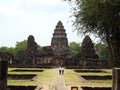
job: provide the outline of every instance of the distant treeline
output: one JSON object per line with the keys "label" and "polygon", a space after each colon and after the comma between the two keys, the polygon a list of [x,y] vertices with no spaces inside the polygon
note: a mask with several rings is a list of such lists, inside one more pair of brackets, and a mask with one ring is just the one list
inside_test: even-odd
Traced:
{"label": "distant treeline", "polygon": [[[27,47],[27,40],[22,40],[24,41],[16,42],[16,43],[15,47],[10,47],[4,46],[0,47],[0,52],[8,52],[13,53],[14,58],[19,58],[19,59],[23,57],[26,51]],[[96,52],[99,56],[100,59],[110,59],[109,49],[108,48],[107,44],[99,43],[95,43],[94,45]],[[70,42],[69,44],[69,48],[73,56],[75,56],[80,52],[81,44],[76,42]],[[38,50],[41,51],[42,50],[42,46],[38,45]]]}

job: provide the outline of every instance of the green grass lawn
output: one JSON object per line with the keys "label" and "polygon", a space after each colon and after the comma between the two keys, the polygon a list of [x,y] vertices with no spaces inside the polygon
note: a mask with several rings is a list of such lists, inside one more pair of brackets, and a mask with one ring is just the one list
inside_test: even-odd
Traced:
{"label": "green grass lawn", "polygon": [[11,86],[38,86],[40,84],[38,82],[27,80],[8,80],[8,84],[6,85]]}
{"label": "green grass lawn", "polygon": [[[8,86],[12,86],[10,85],[15,86],[34,86],[46,84],[50,84],[54,78],[57,72],[57,69],[45,69],[41,68],[43,69],[37,68],[8,68],[8,74],[21,75],[28,75],[26,74],[31,75],[36,74],[38,76],[35,81],[31,80],[8,80],[8,84],[7,82]],[[37,71],[39,72],[31,72],[27,71],[23,72],[19,72],[15,71],[11,72],[13,70],[17,70],[15,69],[24,70],[45,70],[42,72]]]}
{"label": "green grass lawn", "polygon": [[[55,77],[58,73],[58,69],[56,68],[52,69],[36,68],[8,68],[8,74],[23,75],[30,74],[28,75],[36,74],[37,76],[36,80],[35,81],[31,80],[8,80],[8,85],[11,86],[31,86],[46,85],[50,85],[54,79]],[[65,69],[64,78],[67,86],[68,85],[73,85],[88,86],[104,87],[110,87],[112,86],[111,82],[112,84],[112,80],[86,80],[81,77],[82,76],[101,76],[112,75],[112,70],[108,69],[102,69],[106,72],[105,73],[101,72],[103,73],[91,73],[93,72],[89,73],[88,72],[86,73],[79,73],[74,71],[74,69]],[[42,72],[28,72],[30,71],[21,72],[13,71],[15,72],[11,71],[16,69],[23,70],[45,70]]]}
{"label": "green grass lawn", "polygon": [[80,79],[77,74],[76,71],[75,73],[73,69],[65,69],[64,78],[67,85],[75,85],[80,83]]}
{"label": "green grass lawn", "polygon": [[112,76],[112,72],[111,74],[112,70],[108,69],[110,70],[105,69],[106,72],[105,73],[101,72],[97,73],[89,72],[91,73],[86,72],[88,73],[84,72],[85,73],[81,72],[83,73],[78,72],[80,73],[74,71],[73,69],[66,69],[65,72],[65,76],[64,74],[65,81],[67,85],[77,85],[75,84],[82,86],[90,86],[103,87],[101,86],[106,87],[111,87],[112,85],[112,80],[86,80],[80,76]]}

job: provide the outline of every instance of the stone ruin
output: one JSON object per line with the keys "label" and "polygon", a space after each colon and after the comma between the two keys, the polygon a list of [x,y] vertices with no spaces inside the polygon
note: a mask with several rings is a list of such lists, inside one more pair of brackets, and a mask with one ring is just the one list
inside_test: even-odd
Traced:
{"label": "stone ruin", "polygon": [[69,60],[68,59],[72,58],[71,57],[71,53],[68,46],[68,42],[67,35],[65,31],[64,26],[63,26],[61,21],[60,20],[57,24],[55,29],[53,35],[51,42],[51,46],[45,46],[43,47],[41,52],[39,54],[38,52],[37,60],[37,64],[44,66],[60,66],[65,65],[65,62]]}
{"label": "stone ruin", "polygon": [[57,66],[64,65],[66,60],[70,58],[71,56],[72,58],[71,53],[69,49],[67,35],[65,31],[64,27],[61,21],[60,20],[57,24],[55,29],[53,35],[51,42],[51,46],[53,51],[54,57],[53,56],[54,62]]}
{"label": "stone ruin", "polygon": [[13,57],[12,53],[6,52],[0,52],[0,90],[7,90],[7,75],[8,65],[8,61],[10,61]]}
{"label": "stone ruin", "polygon": [[92,41],[88,35],[84,37],[86,38],[83,39],[82,45],[80,51],[80,52],[77,56],[77,61],[78,63],[77,64],[82,68],[108,68],[108,66],[109,62],[106,60],[100,60],[98,55],[97,55],[95,50],[94,45],[92,42]]}
{"label": "stone ruin", "polygon": [[65,50],[68,50],[68,41],[66,36],[68,35],[65,33],[65,30],[63,26],[61,21],[59,21],[54,31],[51,43],[51,45],[54,55],[59,56],[61,56],[63,54]]}
{"label": "stone ruin", "polygon": [[12,58],[13,60],[13,54],[8,52],[0,52],[0,59],[3,60],[8,60],[9,63]]}
{"label": "stone ruin", "polygon": [[94,44],[93,45],[92,41],[88,35],[86,36],[85,37],[82,43],[82,45],[79,54],[75,57],[73,57],[70,50],[69,49],[67,35],[63,25],[61,21],[59,21],[56,26],[54,30],[52,39],[51,40],[51,46],[44,46],[41,51],[38,50],[38,46],[36,42],[35,41],[34,37],[31,35],[29,35],[27,42],[27,48],[26,52],[22,61],[23,61],[21,65],[26,66],[32,65],[32,67],[43,67],[48,66],[50,67],[55,66],[53,67],[62,66],[69,67],[74,68],[72,67],[81,68],[101,68],[105,67],[105,69],[108,65],[108,61],[106,60],[100,60],[98,55],[97,55],[95,51]]}
{"label": "stone ruin", "polygon": [[35,63],[36,59],[36,56],[38,52],[37,42],[36,44],[34,37],[31,35],[29,35],[27,42],[27,48],[24,58],[25,59],[23,63],[26,64],[35,64],[36,62]]}
{"label": "stone ruin", "polygon": [[53,52],[51,46],[44,46],[40,52],[38,54],[37,60],[37,64],[42,66],[45,67],[43,66],[48,66],[49,64],[49,66],[53,65]]}
{"label": "stone ruin", "polygon": [[78,57],[82,59],[83,58],[85,58],[90,59],[88,58],[93,59],[98,59],[100,57],[96,54],[95,50],[94,45],[92,42],[92,41],[88,35],[87,36],[86,35],[84,39],[83,39],[81,47],[80,52],[78,55]]}
{"label": "stone ruin", "polygon": [[[62,21],[59,21],[53,34],[53,37],[51,42],[51,46],[49,46],[43,47],[42,51],[40,52],[38,51],[37,44],[35,41],[34,37],[31,34],[28,38],[26,54],[25,55],[23,64],[27,64],[25,65],[32,64],[42,64],[40,65],[47,64],[45,65],[49,64],[57,66],[58,65],[67,65],[67,63],[75,62],[70,66],[74,65],[83,68],[102,68],[108,65],[106,60],[99,60],[99,58],[95,51],[94,46],[89,36],[85,36],[84,40],[83,40],[80,53],[78,54],[76,58],[73,58],[69,50],[67,37],[66,36],[65,30],[61,22]],[[3,90],[7,90],[7,76],[8,60],[9,62],[12,58],[13,60],[13,55],[11,53],[5,52],[0,52],[0,89]],[[120,77],[119,79],[120,70],[119,68],[115,68],[113,71],[113,83],[112,90],[119,90],[120,88]]]}
{"label": "stone ruin", "polygon": [[48,65],[51,66],[56,66],[65,65],[65,61],[66,63],[69,58],[70,60],[72,56],[68,46],[68,42],[67,35],[65,31],[64,26],[63,26],[61,21],[60,20],[57,24],[55,29],[53,35],[51,42],[51,46],[44,46],[41,51],[38,51],[37,43],[36,43],[34,38],[31,34],[28,38],[27,45],[26,55],[25,53],[23,64],[26,65],[26,64],[29,65],[33,65],[48,66]]}

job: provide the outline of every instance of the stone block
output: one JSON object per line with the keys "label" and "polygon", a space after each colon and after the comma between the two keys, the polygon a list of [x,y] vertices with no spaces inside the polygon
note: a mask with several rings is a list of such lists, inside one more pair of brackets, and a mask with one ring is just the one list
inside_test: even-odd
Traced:
{"label": "stone block", "polygon": [[113,78],[112,79],[112,90],[120,90],[120,68],[114,68],[112,74]]}
{"label": "stone block", "polygon": [[2,60],[1,62],[0,60],[0,90],[7,90],[7,74],[8,66],[8,62],[6,60]]}

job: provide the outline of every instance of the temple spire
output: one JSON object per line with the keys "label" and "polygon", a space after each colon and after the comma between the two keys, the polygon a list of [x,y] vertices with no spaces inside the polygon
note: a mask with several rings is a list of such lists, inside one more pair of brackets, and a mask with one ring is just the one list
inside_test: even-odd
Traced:
{"label": "temple spire", "polygon": [[58,21],[57,26],[56,24],[56,29],[60,29],[64,30],[64,27],[61,21]]}
{"label": "temple spire", "polygon": [[61,21],[58,21],[57,26],[63,26]]}
{"label": "temple spire", "polygon": [[51,45],[53,49],[54,54],[61,55],[62,54],[64,50],[68,49],[68,45],[67,34],[66,35],[64,27],[61,21],[58,21],[58,22],[54,31],[53,36],[51,41]]}

